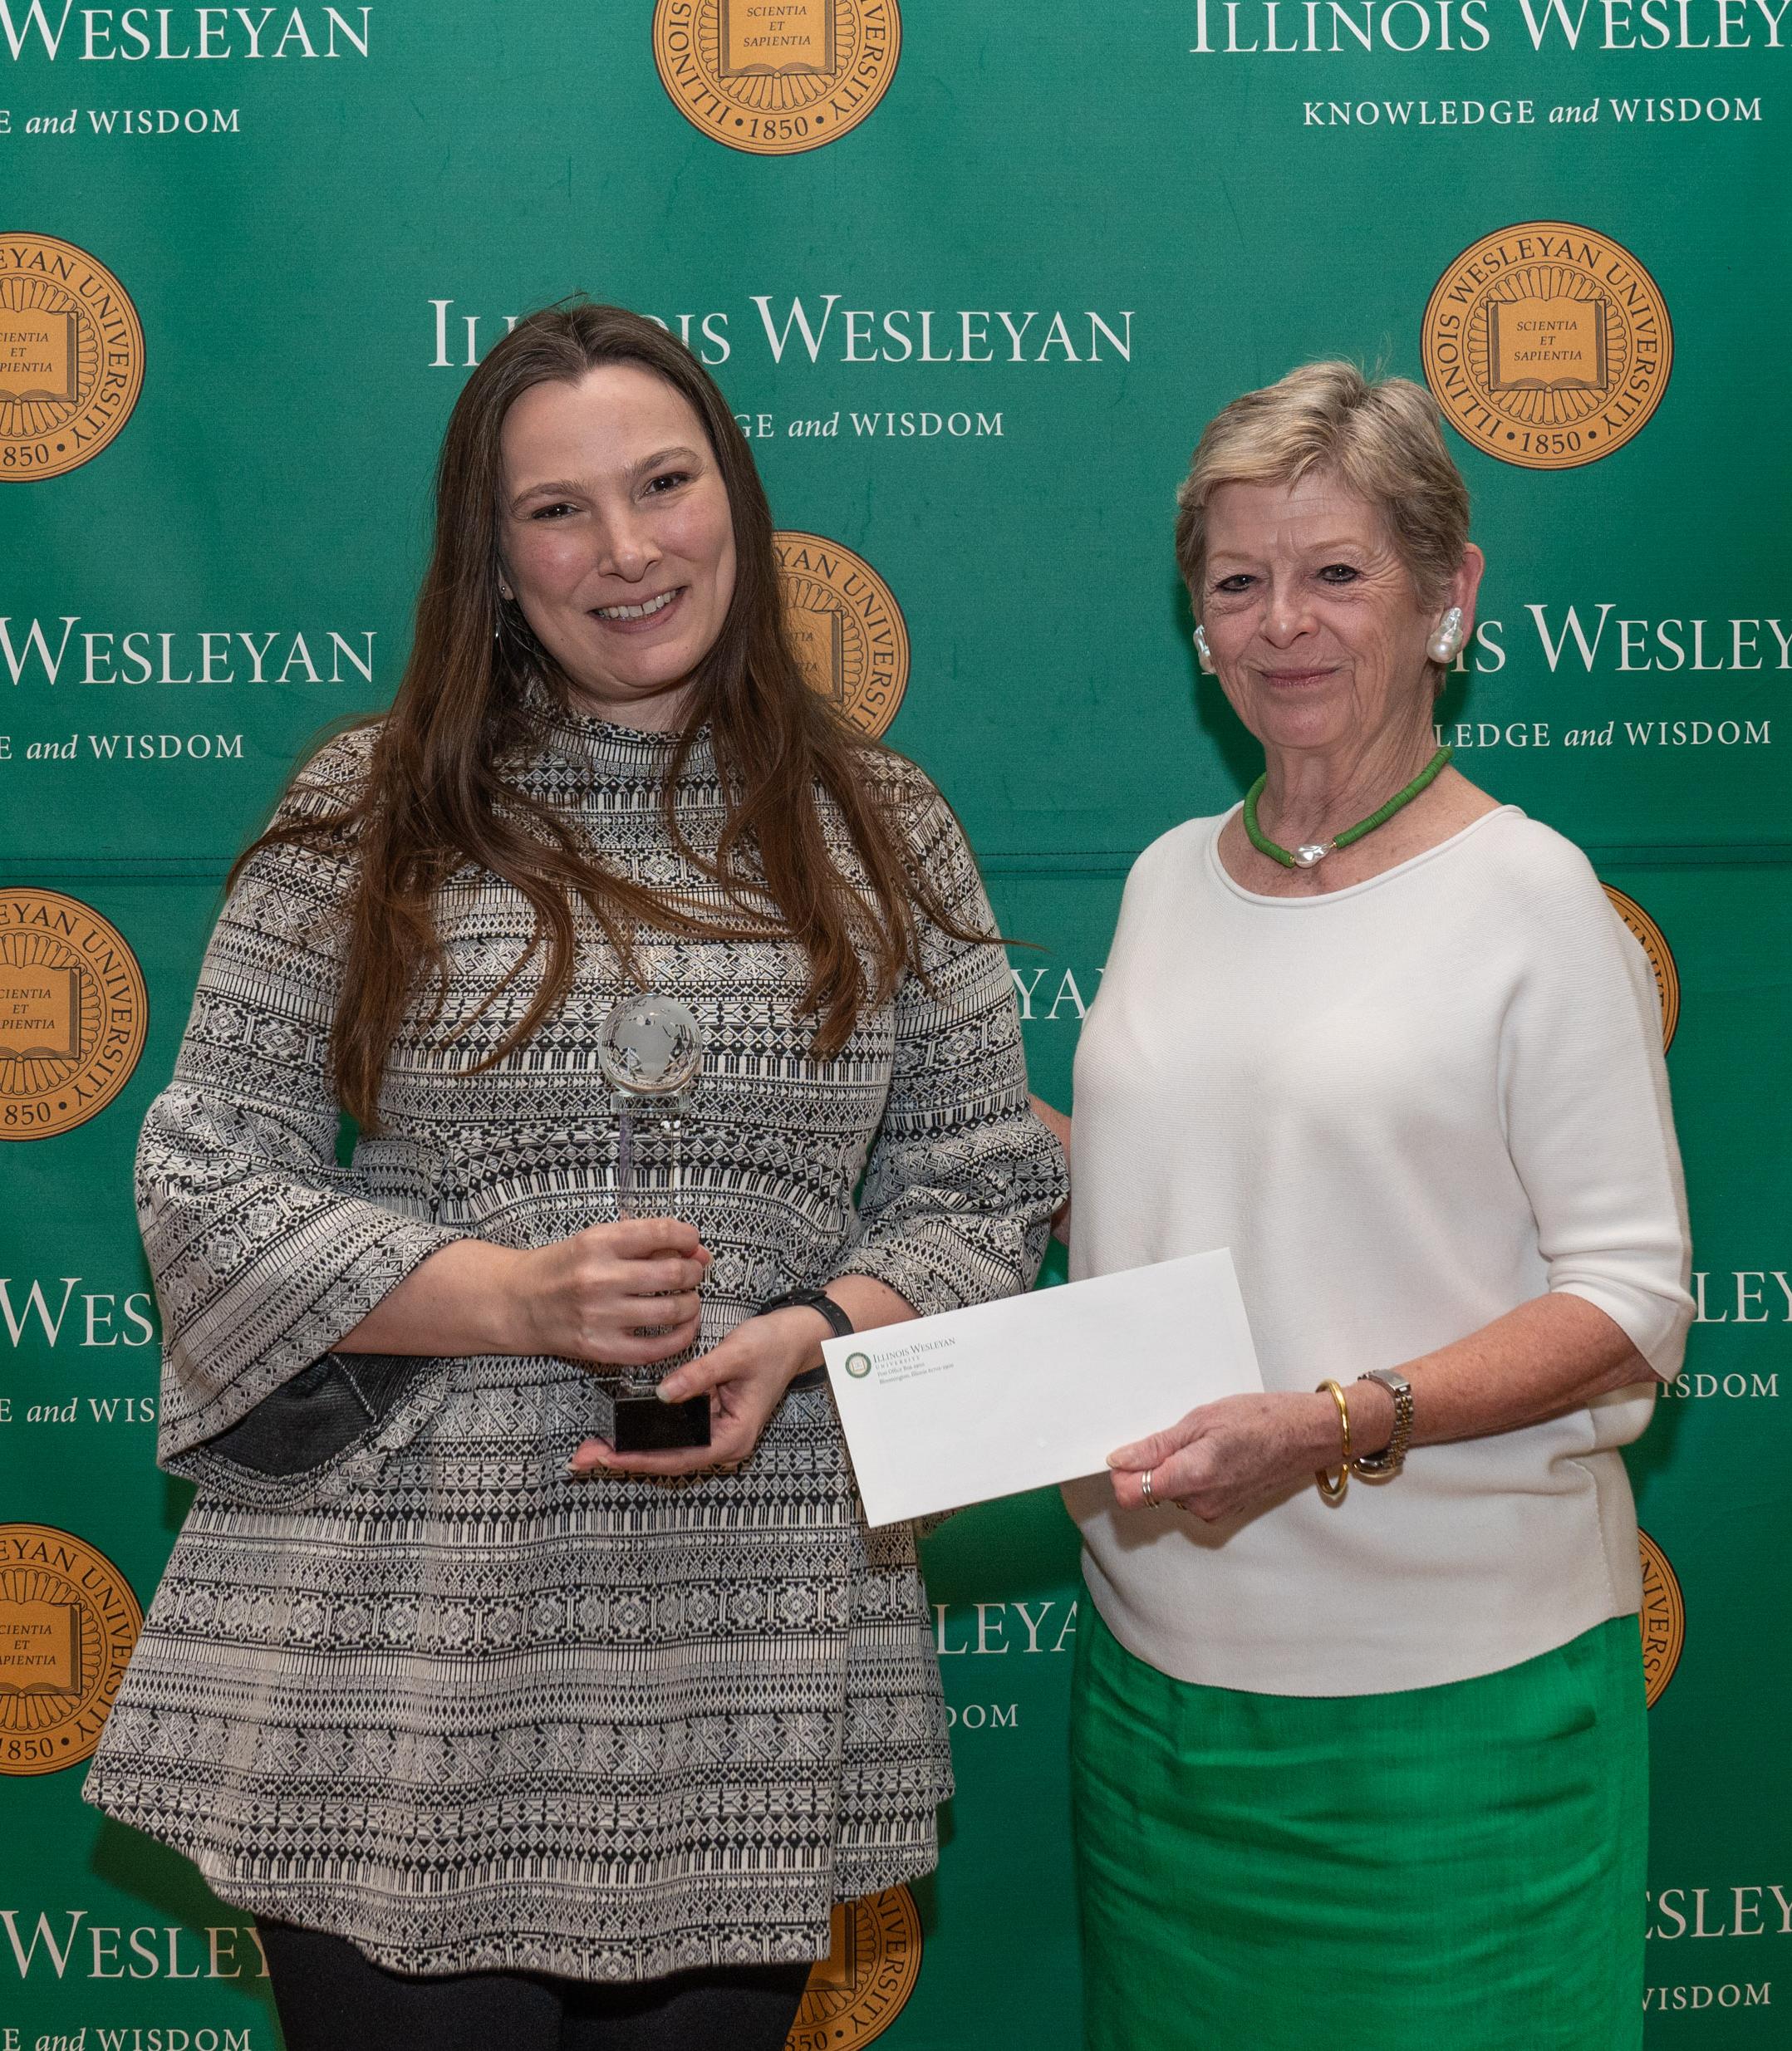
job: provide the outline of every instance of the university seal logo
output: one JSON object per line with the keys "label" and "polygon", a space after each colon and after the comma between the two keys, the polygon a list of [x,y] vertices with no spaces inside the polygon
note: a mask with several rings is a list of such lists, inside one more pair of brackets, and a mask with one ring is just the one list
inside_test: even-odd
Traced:
{"label": "university seal logo", "polygon": [[1604,891],[1623,923],[1644,949],[1656,981],[1662,1016],[1664,1053],[1671,1045],[1676,1032],[1680,1008],[1680,980],[1677,964],[1660,926],[1634,900],[1608,884]]}
{"label": "university seal logo", "polygon": [[0,1141],[38,1140],[64,1133],[101,1111],[125,1085],[143,1050],[148,1027],[147,992],[140,967],[120,932],[86,904],[56,892],[27,889],[0,889]]}
{"label": "university seal logo", "polygon": [[71,471],[98,454],[125,426],[141,391],[145,362],[144,332],[135,308],[118,279],[83,249],[50,237],[30,233],[0,233],[0,482],[29,482]]}
{"label": "university seal logo", "polygon": [[818,535],[783,530],[773,537],[789,630],[808,680],[862,730],[875,738],[886,732],[902,701],[910,672],[910,642],[904,617],[889,586],[862,557]]}
{"label": "university seal logo", "polygon": [[1533,469],[1564,469],[1596,462],[1632,438],[1649,420],[1665,392],[1673,355],[1672,327],[1663,295],[1637,258],[1609,238],[1569,223],[1523,223],[1485,237],[1459,254],[1438,282],[1426,309],[1421,331],[1422,361],[1430,387],[1451,423],[1475,447],[1508,463]]}
{"label": "university seal logo", "polygon": [[66,1532],[44,1525],[0,1523],[0,1774],[21,1776],[55,1773],[91,1757],[143,1621],[141,1610],[125,1575],[96,1548]]}
{"label": "university seal logo", "polygon": [[867,118],[886,91],[898,63],[901,32],[898,0],[656,0],[653,30],[655,57],[663,83],[679,110],[705,135],[739,150],[761,155],[795,154],[831,143]]}
{"label": "university seal logo", "polygon": [[1652,1708],[1666,1689],[1679,1662],[1684,1644],[1686,1627],[1684,1600],[1678,1580],[1662,1549],[1646,1533],[1639,1533],[1642,1575],[1642,1597],[1640,1620],[1646,1685],[1646,1705]]}
{"label": "university seal logo", "polygon": [[833,1909],[830,1954],[813,1968],[797,2019],[787,2040],[787,2051],[855,2051],[881,2034],[894,2020],[913,1992],[921,1967],[922,1942],[919,1916],[907,1887],[898,1887]]}

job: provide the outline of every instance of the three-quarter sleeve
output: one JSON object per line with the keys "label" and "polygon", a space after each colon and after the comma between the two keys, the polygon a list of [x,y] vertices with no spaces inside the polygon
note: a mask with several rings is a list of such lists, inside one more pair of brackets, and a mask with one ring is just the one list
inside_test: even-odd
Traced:
{"label": "three-quarter sleeve", "polygon": [[[906,977],[895,999],[896,1038],[891,1091],[863,1180],[858,1234],[834,1272],[868,1275],[885,1283],[925,1316],[1017,1293],[1031,1285],[1048,1241],[1050,1220],[1068,1189],[1062,1149],[1030,1111],[1019,1014],[1006,958],[998,942],[957,940],[930,924],[924,927],[921,968]],[[934,882],[944,909],[965,931],[994,934],[994,920],[969,845],[950,808],[929,786],[914,807],[908,831],[916,861]]]}
{"label": "three-quarter sleeve", "polygon": [[[336,1160],[339,1111],[328,1078],[326,1048],[341,976],[341,906],[352,873],[346,851],[283,844],[259,849],[239,877],[211,938],[172,1081],[150,1106],[137,1150],[136,1190],[140,1224],[161,1309],[164,1340],[159,1456],[165,1468],[208,1482],[223,1479],[209,1445],[243,1423],[264,1400],[304,1375],[423,1259],[457,1235],[431,1223],[423,1200],[371,1195],[362,1173]],[[351,735],[326,749],[282,808],[282,819],[337,807],[366,751],[365,736]],[[364,1379],[345,1391],[352,1402],[369,1388]],[[370,1421],[380,1411],[379,1398],[367,1399]]]}
{"label": "three-quarter sleeve", "polygon": [[1534,1210],[1550,1290],[1579,1295],[1612,1317],[1658,1376],[1669,1380],[1678,1375],[1693,1308],[1687,1288],[1691,1253],[1682,1173],[1669,1098],[1657,994],[1646,954],[1620,921],[1584,859],[1560,842],[1561,857],[1533,882],[1540,935],[1513,999],[1502,1037],[1500,1100],[1512,1158]]}

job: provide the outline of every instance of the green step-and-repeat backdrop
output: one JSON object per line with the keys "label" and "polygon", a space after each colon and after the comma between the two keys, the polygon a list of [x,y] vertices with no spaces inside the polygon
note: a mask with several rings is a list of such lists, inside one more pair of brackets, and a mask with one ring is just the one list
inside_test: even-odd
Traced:
{"label": "green step-and-repeat backdrop", "polygon": [[[1062,1103],[1130,859],[1174,822],[1228,805],[1256,770],[1252,745],[1192,661],[1170,545],[1173,493],[1202,424],[1228,398],[1322,355],[1429,379],[1447,412],[1489,563],[1482,625],[1439,711],[1465,771],[1585,845],[1657,966],[1696,1232],[1699,1314],[1685,1376],[1631,1460],[1644,1523],[1655,1786],[1647,2024],[1652,2048],[1792,2042],[1792,1791],[1785,1559],[1792,1528],[1792,1125],[1782,1063],[1792,1013],[1786,416],[1792,16],[1786,0],[377,0],[371,6],[108,6],[0,0],[0,2051],[279,2051],[253,1929],[171,1857],[81,1803],[82,1763],[187,1500],[153,1465],[158,1327],[131,1212],[130,1157],[143,1108],[168,1076],[225,869],[317,730],[388,699],[401,667],[436,442],[467,370],[521,312],[577,290],[655,314],[711,366],[754,444],[819,687],[927,767],[965,817],[1008,932],[1037,1087]],[[1063,1748],[1078,1584],[1071,1528],[1053,1496],[965,1514],[929,1542],[929,1575],[961,1779],[936,1879],[859,1906],[809,1995],[798,2040],[810,2051],[1074,2044],[1078,2009]]]}

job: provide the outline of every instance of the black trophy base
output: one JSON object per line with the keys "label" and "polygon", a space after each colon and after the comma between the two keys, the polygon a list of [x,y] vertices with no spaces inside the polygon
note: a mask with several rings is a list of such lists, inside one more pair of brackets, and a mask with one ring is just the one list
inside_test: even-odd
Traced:
{"label": "black trophy base", "polygon": [[655,1396],[618,1395],[614,1401],[613,1449],[618,1453],[635,1453],[705,1448],[711,1443],[709,1398],[705,1394],[676,1402],[665,1402]]}

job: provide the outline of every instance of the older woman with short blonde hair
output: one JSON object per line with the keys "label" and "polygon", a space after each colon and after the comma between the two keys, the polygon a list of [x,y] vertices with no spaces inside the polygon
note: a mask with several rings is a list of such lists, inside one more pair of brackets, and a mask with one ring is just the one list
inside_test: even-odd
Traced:
{"label": "older woman with short blonde hair", "polygon": [[1691,1311],[1682,1187],[1649,970],[1575,847],[1455,772],[1432,728],[1434,696],[1472,632],[1482,556],[1468,540],[1469,499],[1422,389],[1321,363],[1234,401],[1206,429],[1181,496],[1176,556],[1192,595],[1199,657],[1264,751],[1265,770],[1240,807],[1176,827],[1138,859],[1076,1063],[1072,1274],[1092,1277],[1224,1244],[1235,1253],[1266,1391],[1205,1405],[1111,1457],[1112,1476],[1072,1487],[1093,1607],[1080,1644],[1073,1758],[1093,2046],[1359,2046],[1377,2051],[1605,2050],[1640,2042],[1646,1767],[1635,1514],[1619,1450],[1648,1423],[1656,1380],[1677,1373]]}

